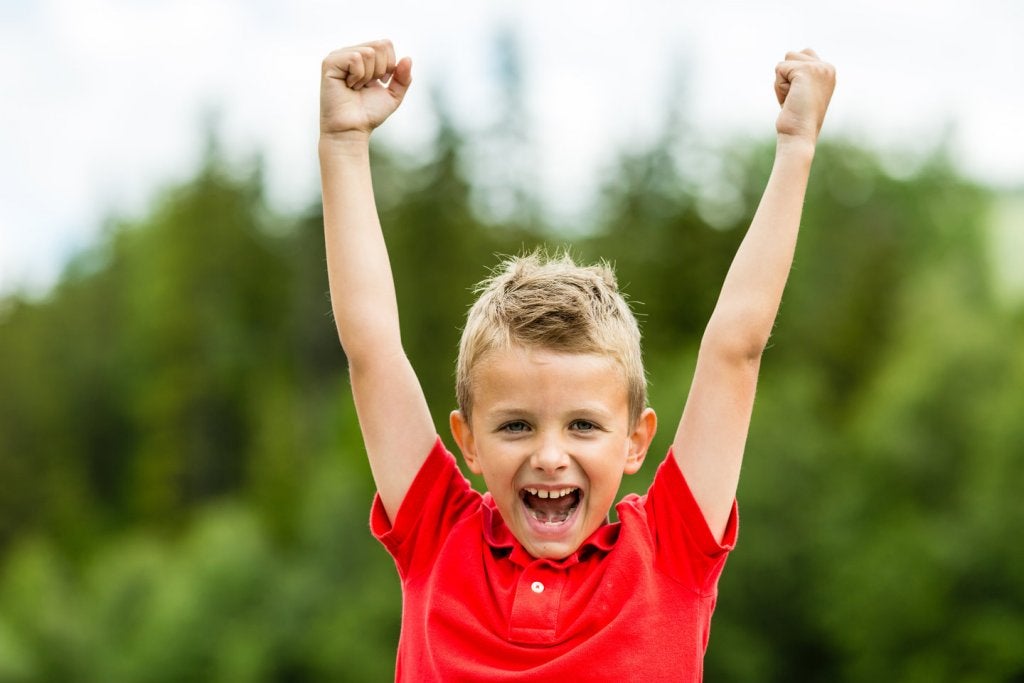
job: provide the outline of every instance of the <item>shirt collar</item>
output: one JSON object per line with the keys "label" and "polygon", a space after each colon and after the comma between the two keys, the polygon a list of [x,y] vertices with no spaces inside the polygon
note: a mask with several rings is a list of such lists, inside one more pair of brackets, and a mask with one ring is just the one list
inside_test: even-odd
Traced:
{"label": "shirt collar", "polygon": [[[482,502],[482,523],[484,540],[495,554],[508,556],[515,563],[524,566],[536,561],[525,549],[514,536],[502,518],[490,493],[485,493]],[[606,521],[587,538],[573,554],[560,560],[549,560],[553,566],[568,567],[596,552],[605,554],[613,548],[619,534],[620,523]]]}

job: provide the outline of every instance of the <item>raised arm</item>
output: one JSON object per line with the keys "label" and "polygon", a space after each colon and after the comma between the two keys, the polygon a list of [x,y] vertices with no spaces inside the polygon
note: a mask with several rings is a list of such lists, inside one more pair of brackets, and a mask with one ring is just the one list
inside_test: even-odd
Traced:
{"label": "raised arm", "polygon": [[397,61],[390,41],[377,41],[335,51],[326,57],[322,66],[319,155],[321,172],[327,261],[332,305],[341,343],[346,353],[358,417],[373,476],[385,510],[393,520],[436,435],[420,385],[402,347],[393,279],[374,199],[369,162],[369,134],[398,108],[411,82],[411,60]]}
{"label": "raised arm", "polygon": [[727,274],[720,296],[702,339],[693,382],[673,444],[676,458],[714,535],[722,539],[736,492],[753,404],[761,356],[770,335],[793,258],[806,187],[818,135],[835,84],[834,67],[820,60],[812,50],[787,53],[785,60],[776,66],[775,92],[782,108],[776,123],[778,137],[774,165],[759,206]]}

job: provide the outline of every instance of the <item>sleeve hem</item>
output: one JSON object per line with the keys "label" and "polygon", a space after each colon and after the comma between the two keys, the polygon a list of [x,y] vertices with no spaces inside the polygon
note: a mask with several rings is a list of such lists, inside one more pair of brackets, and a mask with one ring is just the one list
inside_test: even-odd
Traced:
{"label": "sleeve hem", "polygon": [[446,450],[439,435],[401,503],[395,520],[390,520],[378,493],[374,494],[370,518],[370,527],[372,535],[394,554],[397,549],[413,532],[419,513],[423,508],[433,484],[453,457]]}
{"label": "sleeve hem", "polygon": [[665,461],[659,468],[659,478],[664,477],[666,486],[672,493],[669,498],[676,501],[676,506],[700,551],[707,557],[712,558],[731,551],[735,546],[738,534],[738,504],[734,498],[730,513],[721,542],[716,539],[685,478],[671,448]]}

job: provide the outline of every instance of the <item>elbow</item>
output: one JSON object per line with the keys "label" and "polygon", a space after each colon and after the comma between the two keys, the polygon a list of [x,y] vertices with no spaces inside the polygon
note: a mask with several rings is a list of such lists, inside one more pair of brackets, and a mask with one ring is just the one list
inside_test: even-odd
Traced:
{"label": "elbow", "polygon": [[713,319],[708,325],[702,338],[700,348],[701,354],[712,354],[730,362],[747,364],[759,362],[768,343],[772,324],[761,325],[746,317],[736,322],[740,324],[727,324],[723,321]]}
{"label": "elbow", "polygon": [[378,308],[350,306],[344,307],[335,306],[334,311],[336,329],[340,343],[350,367],[376,362],[377,358],[404,355],[397,315],[382,315]]}
{"label": "elbow", "polygon": [[359,335],[345,334],[339,328],[339,337],[342,349],[345,354],[350,373],[368,367],[373,367],[381,362],[388,363],[392,362],[396,359],[406,357],[400,339],[385,334],[375,335]]}
{"label": "elbow", "polygon": [[382,348],[366,351],[355,350],[350,354],[346,349],[346,357],[349,376],[355,381],[355,377],[376,377],[383,376],[388,369],[403,365],[409,365],[409,360],[402,347],[396,348]]}

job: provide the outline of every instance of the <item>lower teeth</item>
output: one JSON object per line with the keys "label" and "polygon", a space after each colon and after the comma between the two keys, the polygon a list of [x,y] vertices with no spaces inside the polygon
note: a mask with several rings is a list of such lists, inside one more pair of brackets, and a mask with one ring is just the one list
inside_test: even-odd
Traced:
{"label": "lower teeth", "polygon": [[575,508],[571,508],[568,512],[554,515],[549,517],[540,511],[530,511],[534,518],[544,524],[553,525],[564,523]]}

